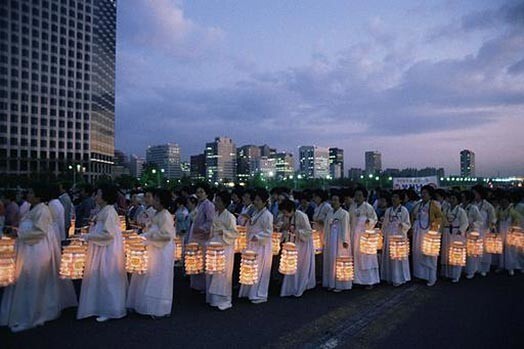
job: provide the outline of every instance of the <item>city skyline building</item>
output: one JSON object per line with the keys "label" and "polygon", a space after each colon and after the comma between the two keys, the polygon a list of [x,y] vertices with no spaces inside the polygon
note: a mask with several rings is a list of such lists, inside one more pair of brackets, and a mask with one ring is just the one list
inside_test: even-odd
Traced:
{"label": "city skyline building", "polygon": [[92,181],[104,175],[111,175],[114,157],[116,13],[116,0],[68,1],[30,1],[13,0],[0,2],[0,174],[19,176],[59,175],[68,172],[71,167],[87,180]]}
{"label": "city skyline building", "polygon": [[334,148],[329,148],[329,165],[330,175],[332,179],[338,179],[344,177],[344,150],[340,148],[332,147]]}
{"label": "city skyline building", "polygon": [[146,162],[149,164],[153,164],[157,166],[160,171],[163,171],[164,176],[169,179],[177,179],[182,178],[181,159],[181,151],[179,145],[175,143],[168,143],[165,144],[149,146],[146,152]]}
{"label": "city skyline building", "polygon": [[462,177],[475,177],[476,175],[476,169],[475,154],[474,152],[470,150],[465,149],[460,152],[460,173]]}
{"label": "city skyline building", "polygon": [[382,170],[382,157],[380,152],[376,151],[366,151],[365,154],[365,170],[366,174],[370,174],[374,175],[380,173]]}
{"label": "city skyline building", "polygon": [[258,171],[258,166],[260,162],[261,154],[261,147],[254,145],[245,145],[237,149],[237,177],[240,182],[245,182],[254,174]]}
{"label": "city skyline building", "polygon": [[300,146],[299,149],[299,170],[302,175],[306,178],[329,178],[329,149],[324,147],[312,146]]}
{"label": "city skyline building", "polygon": [[289,178],[294,175],[295,170],[294,165],[294,159],[293,154],[286,152],[278,152],[271,156],[271,157],[275,159],[275,175],[277,179]]}
{"label": "city skyline building", "polygon": [[205,157],[206,177],[208,181],[220,183],[223,182],[236,181],[236,169],[237,165],[236,156],[236,146],[232,139],[228,137],[216,137],[214,141],[206,144],[205,153],[204,151]]}
{"label": "city skyline building", "polygon": [[136,178],[140,178],[142,175],[145,163],[145,158],[138,156],[132,153],[129,157],[129,165],[130,175]]}
{"label": "city skyline building", "polygon": [[206,158],[204,153],[196,155],[194,155],[190,156],[190,178],[194,180],[201,181],[205,180],[206,178]]}

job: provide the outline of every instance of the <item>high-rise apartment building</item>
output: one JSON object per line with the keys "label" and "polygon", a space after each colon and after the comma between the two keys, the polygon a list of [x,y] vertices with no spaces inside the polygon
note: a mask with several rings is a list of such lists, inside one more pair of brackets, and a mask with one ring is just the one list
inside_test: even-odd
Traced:
{"label": "high-rise apartment building", "polygon": [[26,176],[57,175],[66,171],[69,167],[82,169],[82,175],[91,181],[102,175],[111,174],[114,152],[114,132],[116,5],[116,0],[32,0],[0,1],[0,175]]}
{"label": "high-rise apartment building", "polygon": [[220,183],[221,182],[231,182],[236,180],[236,167],[237,163],[236,158],[236,147],[232,139],[227,137],[217,137],[214,141],[206,144],[205,154],[206,162],[206,176],[208,181]]}
{"label": "high-rise apartment building", "polygon": [[299,149],[300,173],[306,178],[328,178],[329,174],[329,150],[330,149],[316,146],[301,146]]}
{"label": "high-rise apartment building", "polygon": [[169,179],[177,179],[182,177],[181,160],[180,148],[178,144],[170,143],[159,145],[149,146],[146,152],[146,162],[152,164],[156,165],[162,172],[163,169],[164,176]]}
{"label": "high-rise apartment building", "polygon": [[467,150],[462,150],[460,153],[460,168],[461,176],[464,177],[472,177],[476,176],[476,174],[475,153],[473,151]]}
{"label": "high-rise apartment building", "polygon": [[337,148],[329,148],[329,164],[330,174],[331,178],[336,179],[344,177],[344,153],[343,149]]}
{"label": "high-rise apartment building", "polygon": [[245,145],[237,149],[237,177],[240,182],[245,182],[254,174],[258,171],[258,167],[260,160],[261,154],[261,150],[259,146],[251,145]]}
{"label": "high-rise apartment building", "polygon": [[381,153],[377,151],[369,151],[365,152],[365,168],[366,174],[377,174],[381,172],[382,170],[382,162]]}

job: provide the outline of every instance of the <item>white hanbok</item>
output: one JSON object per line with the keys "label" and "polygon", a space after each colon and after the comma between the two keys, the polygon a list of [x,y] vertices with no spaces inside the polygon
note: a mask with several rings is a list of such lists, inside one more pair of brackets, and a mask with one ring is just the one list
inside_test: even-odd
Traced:
{"label": "white hanbok", "polygon": [[[198,203],[196,216],[191,226],[189,236],[189,241],[198,243],[202,248],[205,256],[205,248],[209,239],[211,225],[215,214],[215,208],[213,204],[210,200],[206,199]],[[190,286],[191,288],[204,293],[206,289],[206,278],[204,274],[190,275]]]}
{"label": "white hanbok", "polygon": [[[329,289],[348,290],[352,288],[352,281],[336,281],[336,257],[351,257],[350,230],[350,222],[349,213],[341,207],[335,211],[331,211],[328,215],[325,221],[324,250],[323,248],[323,265],[322,286]],[[348,247],[344,248],[342,243],[347,243]]]}
{"label": "white hanbok", "polygon": [[437,282],[437,265],[438,257],[434,256],[428,256],[423,254],[422,249],[423,241],[425,234],[427,234],[431,227],[431,223],[430,218],[431,214],[430,210],[433,209],[439,210],[437,205],[430,201],[426,202],[420,201],[414,206],[413,211],[414,218],[413,229],[412,255],[413,257],[413,276],[420,279],[426,280],[431,283]]}
{"label": "white hanbok", "polygon": [[455,241],[463,242],[466,247],[466,234],[469,224],[466,211],[458,205],[454,207],[448,206],[443,212],[443,223],[441,227],[442,239],[442,244],[440,261],[441,265],[441,275],[454,280],[459,280],[462,273],[463,266],[453,266],[449,264],[449,249]]}
{"label": "white hanbok", "polygon": [[504,242],[503,254],[499,255],[494,259],[497,263],[497,267],[500,269],[505,269],[509,271],[512,271],[516,269],[524,269],[523,261],[519,257],[519,250],[517,247],[508,245],[507,238],[508,238],[508,234],[511,230],[513,226],[519,226],[522,219],[517,211],[516,212],[511,205],[505,209],[499,208],[498,211],[498,230]]}
{"label": "white hanbok", "polygon": [[300,211],[296,211],[290,221],[290,225],[294,226],[294,232],[292,237],[288,232],[288,239],[296,244],[297,252],[297,270],[295,274],[291,275],[284,275],[280,296],[282,297],[291,296],[300,297],[307,290],[316,287],[315,266],[315,254],[312,236],[312,230],[307,215]]}
{"label": "white hanbok", "polygon": [[384,238],[384,243],[382,251],[381,266],[380,275],[382,280],[398,285],[403,284],[411,280],[409,261],[409,259],[401,260],[391,260],[390,255],[390,241],[393,236],[401,236],[405,238],[407,237],[407,233],[411,227],[411,224],[408,210],[404,206],[400,205],[396,207],[391,207],[386,210],[382,227],[382,230]]}
{"label": "white hanbok", "polygon": [[133,274],[131,280],[128,291],[126,304],[127,308],[132,309],[141,314],[156,316],[160,317],[170,315],[172,306],[173,296],[174,260],[174,245],[175,229],[172,215],[165,209],[156,213],[151,220],[151,225],[148,231],[142,235],[146,240],[148,260],[148,266],[146,274]]}
{"label": "white hanbok", "polygon": [[360,239],[367,229],[373,229],[377,222],[377,216],[372,206],[368,202],[364,202],[360,205],[355,205],[350,212],[350,221],[351,237],[354,261],[354,275],[355,273],[354,283],[364,285],[372,285],[380,283],[378,260],[378,254],[370,255],[361,253],[360,248]]}
{"label": "white hanbok", "polygon": [[[463,207],[466,212],[469,224],[469,232],[479,232],[482,225],[483,219],[476,205],[469,203]],[[468,277],[473,277],[475,273],[479,271],[480,262],[482,257],[466,256],[466,263],[465,272]]]}
{"label": "white hanbok", "polygon": [[44,322],[56,319],[60,314],[62,308],[59,300],[58,267],[52,243],[50,238],[52,219],[50,210],[45,203],[39,203],[24,215],[20,223],[16,245],[16,283],[7,287],[4,291],[0,311],[0,325],[9,327],[14,331],[20,331],[44,324]]}
{"label": "white hanbok", "polygon": [[[482,223],[479,227],[479,232],[481,237],[485,240],[486,234],[489,233],[491,228],[495,226],[496,222],[496,214],[495,209],[491,203],[486,200],[482,200],[480,203],[476,203],[482,218]],[[486,273],[490,271],[491,264],[492,260],[492,255],[488,253],[484,253],[480,259],[480,263],[478,266],[478,271],[482,273]]]}
{"label": "white hanbok", "polygon": [[127,277],[124,265],[124,250],[118,214],[112,205],[105,205],[96,216],[96,222],[87,235],[88,247],[85,269],[81,290],[77,318],[80,319],[92,316],[96,316],[112,318],[123,318],[126,314],[126,299]]}
{"label": "white hanbok", "polygon": [[[268,296],[268,290],[271,272],[271,267],[273,258],[272,247],[273,216],[265,206],[262,210],[255,212],[252,218],[248,221],[247,227],[248,249],[255,251],[257,253],[258,273],[258,283],[251,285],[241,285],[239,293],[239,297],[246,297],[253,301],[258,301],[262,302],[267,300]],[[257,238],[257,241],[252,241],[253,236]]]}
{"label": "white hanbok", "polygon": [[232,284],[234,261],[234,246],[238,233],[236,229],[236,223],[235,216],[225,208],[221,213],[217,214],[213,220],[211,227],[210,238],[210,242],[219,242],[224,245],[225,259],[225,271],[219,274],[207,275],[206,286],[206,302],[212,306],[219,307],[232,307]]}

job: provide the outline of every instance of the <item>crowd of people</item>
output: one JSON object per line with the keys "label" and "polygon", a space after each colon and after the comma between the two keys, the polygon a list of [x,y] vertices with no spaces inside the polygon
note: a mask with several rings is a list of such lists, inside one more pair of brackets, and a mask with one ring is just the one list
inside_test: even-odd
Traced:
{"label": "crowd of people", "polygon": [[[34,184],[26,192],[10,191],[3,193],[0,205],[0,227],[5,237],[16,238],[16,282],[4,288],[0,309],[0,324],[18,332],[57,318],[63,309],[78,306],[77,319],[94,317],[100,322],[124,317],[129,310],[156,318],[171,315],[176,241],[184,245],[197,242],[204,250],[215,243],[223,247],[225,265],[222,273],[189,275],[189,287],[204,294],[208,304],[221,310],[232,308],[232,291],[238,287],[236,275],[241,257],[234,248],[241,229],[246,231],[247,250],[252,251],[258,268],[256,283],[239,285],[238,296],[255,304],[267,302],[269,282],[281,282],[280,297],[299,297],[319,284],[329,291],[342,292],[356,285],[371,289],[382,281],[397,286],[411,281],[412,276],[425,282],[431,288],[440,276],[457,284],[463,275],[469,280],[479,274],[484,277],[492,270],[510,274],[524,270],[524,249],[507,243],[506,236],[524,225],[524,190],[491,190],[479,185],[467,190],[444,190],[425,185],[418,194],[414,189],[394,191],[376,189],[370,193],[363,187],[292,191],[287,188],[276,188],[269,192],[262,188],[247,189],[240,187],[230,190],[213,190],[205,183],[173,192],[162,189],[135,190],[126,194],[109,183],[94,188],[87,184],[75,188],[74,193],[63,185]],[[448,256],[452,243],[465,241],[472,232],[482,239],[492,232],[500,235],[504,245],[503,253],[468,255],[464,266],[451,265]],[[87,244],[85,267],[78,300],[71,280],[59,277],[61,249],[72,236]],[[146,273],[127,276],[120,216],[125,216],[127,228],[137,230],[147,247],[148,264]],[[273,232],[280,232],[281,243],[293,242],[297,256],[296,272],[282,275],[277,272],[279,259],[273,253]],[[377,254],[363,253],[362,237],[375,228],[381,229],[383,248]],[[390,244],[400,237],[411,241],[411,258],[393,259],[388,252]],[[423,252],[424,237],[430,232],[440,232],[440,251],[436,256]],[[337,278],[336,262],[339,257],[349,257],[353,264],[353,276],[350,280]],[[315,234],[323,244],[323,254],[316,254]]]}

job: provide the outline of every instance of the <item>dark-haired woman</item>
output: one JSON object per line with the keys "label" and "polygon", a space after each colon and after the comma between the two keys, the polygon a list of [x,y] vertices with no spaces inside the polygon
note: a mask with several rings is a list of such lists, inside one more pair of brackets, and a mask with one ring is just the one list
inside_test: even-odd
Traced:
{"label": "dark-haired woman", "polygon": [[29,192],[27,197],[32,206],[31,210],[25,214],[20,223],[16,245],[16,283],[7,287],[4,292],[0,310],[0,325],[9,327],[13,332],[17,332],[32,328],[54,319],[60,315],[61,307],[59,298],[58,265],[54,254],[55,248],[50,237],[53,233],[51,228],[52,220],[51,212],[45,202],[48,198],[47,188],[43,186],[34,186]]}
{"label": "dark-haired woman", "polygon": [[161,317],[170,315],[171,313],[173,294],[173,281],[174,271],[173,264],[175,228],[172,216],[167,209],[170,203],[171,193],[166,190],[159,190],[154,193],[153,198],[153,205],[156,211],[155,215],[152,219],[152,223],[149,229],[142,235],[146,240],[148,260],[148,268],[146,274],[133,274],[129,288],[127,298],[127,308],[135,310],[138,313],[155,317]]}
{"label": "dark-haired woman", "polygon": [[442,218],[442,213],[433,198],[434,189],[430,186],[423,186],[421,192],[422,200],[417,203],[413,208],[412,214],[413,240],[413,276],[420,279],[426,280],[429,287],[434,286],[437,280],[437,257],[424,255],[422,251],[422,245],[425,234],[430,230],[437,230]]}
{"label": "dark-haired woman", "polygon": [[279,204],[279,209],[289,222],[288,226],[288,230],[285,234],[285,239],[295,243],[297,250],[297,270],[294,275],[284,275],[280,296],[282,297],[291,296],[300,297],[306,290],[314,288],[316,284],[315,271],[315,254],[312,236],[312,229],[310,225],[309,220],[306,214],[300,211],[296,211],[294,202],[288,199]]}
{"label": "dark-haired woman", "polygon": [[124,265],[124,250],[118,215],[114,207],[117,197],[117,188],[105,184],[97,189],[95,200],[100,209],[95,218],[95,223],[84,237],[88,244],[87,256],[84,275],[82,282],[77,318],[80,319],[97,315],[97,321],[102,322],[112,319],[125,317],[126,313],[126,299],[127,277]]}
{"label": "dark-haired woman", "polygon": [[[479,228],[479,232],[481,237],[485,239],[486,234],[495,229],[497,220],[495,208],[491,203],[486,200],[486,190],[484,187],[476,185],[478,186],[473,187],[472,190],[474,197],[474,203],[479,210],[480,214],[482,218],[482,223]],[[478,266],[478,270],[482,276],[486,276],[490,270],[492,259],[492,255],[488,253],[484,253],[482,257],[480,258],[480,262]]]}
{"label": "dark-haired woman", "polygon": [[242,285],[239,292],[239,297],[248,297],[252,303],[256,304],[266,302],[268,297],[268,290],[271,272],[272,258],[273,260],[272,247],[273,216],[266,207],[267,205],[269,196],[266,190],[261,189],[256,192],[254,203],[256,210],[251,218],[248,222],[247,227],[248,249],[257,252],[258,272],[258,283],[251,285]]}

